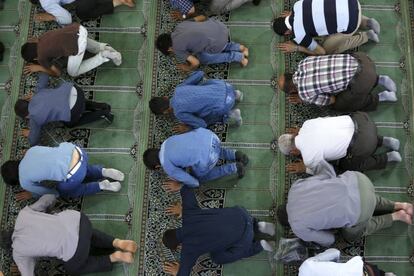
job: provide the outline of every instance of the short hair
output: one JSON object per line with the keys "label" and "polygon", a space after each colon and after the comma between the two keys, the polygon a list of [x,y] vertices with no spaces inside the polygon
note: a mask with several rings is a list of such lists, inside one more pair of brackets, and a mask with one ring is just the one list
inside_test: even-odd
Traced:
{"label": "short hair", "polygon": [[294,148],[294,135],[292,134],[282,134],[278,139],[278,147],[280,152],[285,155],[289,155],[290,153]]}
{"label": "short hair", "polygon": [[176,229],[169,229],[165,231],[163,235],[162,241],[164,245],[165,246],[171,250],[175,250],[179,245],[180,243],[177,238],[176,235]]}
{"label": "short hair", "polygon": [[277,219],[279,223],[283,226],[290,227],[289,220],[288,221],[288,216],[286,208],[286,204],[282,204],[278,206],[277,211]]}
{"label": "short hair", "polygon": [[173,45],[172,42],[171,34],[167,33],[166,33],[159,35],[156,41],[156,45],[157,49],[163,53],[164,55],[168,55],[170,54],[168,50]]}
{"label": "short hair", "polygon": [[143,155],[143,161],[146,167],[151,170],[155,170],[157,166],[161,165],[159,157],[159,151],[161,150],[154,148],[150,148],[146,150]]}
{"label": "short hair", "polygon": [[156,115],[161,115],[169,108],[170,104],[170,102],[168,98],[162,97],[154,97],[150,100],[149,105],[149,106],[152,112]]}
{"label": "short hair", "polygon": [[0,232],[0,248],[7,250],[11,249],[12,245],[12,238],[13,230],[4,230]]}
{"label": "short hair", "polygon": [[289,30],[287,26],[286,27],[285,18],[287,17],[277,17],[273,22],[273,28],[274,32],[282,36],[284,36],[286,32],[287,31]]}
{"label": "short hair", "polygon": [[285,73],[284,76],[284,83],[283,87],[281,87],[282,90],[287,93],[292,93],[296,92],[297,94],[297,88],[295,84],[293,82],[293,74],[291,73]]}
{"label": "short hair", "polygon": [[37,49],[38,47],[37,42],[27,42],[21,46],[21,54],[23,59],[27,62],[34,62],[35,60],[38,56]]}
{"label": "short hair", "polygon": [[40,0],[29,0],[32,4],[36,5],[40,3]]}
{"label": "short hair", "polygon": [[16,115],[17,115],[23,119],[24,119],[29,115],[29,111],[28,109],[29,105],[29,101],[22,99],[18,99],[15,104],[14,108]]}
{"label": "short hair", "polygon": [[12,186],[17,185],[19,185],[19,168],[20,160],[9,160],[4,163],[1,167],[1,174],[5,183]]}

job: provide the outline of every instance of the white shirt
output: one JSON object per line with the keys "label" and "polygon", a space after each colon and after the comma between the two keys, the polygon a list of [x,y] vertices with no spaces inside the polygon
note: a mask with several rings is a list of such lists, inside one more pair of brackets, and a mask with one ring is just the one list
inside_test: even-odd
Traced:
{"label": "white shirt", "polygon": [[355,129],[353,121],[350,116],[337,116],[335,117],[322,117],[305,121],[298,134],[295,138],[295,146],[300,151],[308,173],[313,174],[313,171],[321,160],[331,161],[340,159],[346,156],[348,148],[354,133]]}
{"label": "white shirt", "polygon": [[339,263],[335,262],[340,258],[340,251],[336,249],[331,248],[313,257],[309,258],[300,266],[299,271],[299,276],[363,276],[363,262],[361,256],[356,256],[351,259],[345,263]]}
{"label": "white shirt", "polygon": [[74,2],[77,0],[40,0],[40,3],[43,9],[48,13],[54,16],[55,17],[57,22],[61,25],[67,25],[72,23],[72,17],[70,13],[65,9],[61,6],[64,5],[69,4]]}

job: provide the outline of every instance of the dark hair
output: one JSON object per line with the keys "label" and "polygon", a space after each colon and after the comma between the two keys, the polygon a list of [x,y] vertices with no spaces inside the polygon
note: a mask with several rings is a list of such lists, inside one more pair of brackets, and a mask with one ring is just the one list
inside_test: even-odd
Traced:
{"label": "dark hair", "polygon": [[9,185],[19,185],[19,168],[20,160],[9,160],[4,163],[1,167],[1,174],[5,183]]}
{"label": "dark hair", "polygon": [[283,87],[281,87],[282,90],[287,93],[295,93],[297,92],[297,88],[295,84],[293,82],[293,74],[289,73],[285,73],[284,76],[284,83]]}
{"label": "dark hair", "polygon": [[22,99],[18,99],[15,104],[14,108],[16,115],[17,115],[23,119],[25,119],[29,114],[29,109],[28,111],[29,103],[27,100]]}
{"label": "dark hair", "polygon": [[163,53],[164,55],[168,55],[170,54],[168,50],[169,50],[170,47],[172,47],[172,41],[171,34],[167,33],[166,33],[159,35],[156,41],[156,45],[157,49]]}
{"label": "dark hair", "polygon": [[285,17],[277,17],[273,22],[273,28],[274,32],[282,36],[284,36],[286,31],[290,30],[287,28],[285,21]]}
{"label": "dark hair", "polygon": [[12,238],[13,230],[4,230],[0,232],[0,248],[7,250],[11,249],[12,243]]}
{"label": "dark hair", "polygon": [[279,223],[283,226],[290,227],[289,221],[288,220],[288,216],[286,208],[286,204],[282,204],[278,206],[277,211],[277,218]]}
{"label": "dark hair", "polygon": [[161,115],[169,108],[170,104],[169,99],[165,97],[154,97],[150,100],[149,105],[149,106],[152,112],[156,115]]}
{"label": "dark hair", "polygon": [[171,250],[175,250],[179,245],[180,244],[176,236],[176,229],[169,229],[165,231],[163,235],[162,241],[164,245],[165,246]]}
{"label": "dark hair", "polygon": [[32,4],[36,5],[40,3],[40,1],[38,0],[29,0]]}
{"label": "dark hair", "polygon": [[161,150],[154,148],[150,148],[146,150],[143,155],[143,161],[145,165],[148,169],[152,170],[156,169],[156,167],[160,165],[159,152]]}
{"label": "dark hair", "polygon": [[38,55],[37,52],[37,42],[27,42],[21,46],[21,54],[23,59],[27,62],[34,62]]}

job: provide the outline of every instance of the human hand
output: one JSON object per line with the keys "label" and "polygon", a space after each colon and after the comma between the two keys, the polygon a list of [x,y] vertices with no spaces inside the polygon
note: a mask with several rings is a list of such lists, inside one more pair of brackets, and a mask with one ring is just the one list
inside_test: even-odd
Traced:
{"label": "human hand", "polygon": [[31,199],[32,197],[32,193],[31,193],[27,191],[22,191],[24,192],[20,192],[15,195],[16,200],[19,202]]}
{"label": "human hand", "polygon": [[291,41],[290,41],[283,43],[279,43],[276,47],[284,53],[289,53],[296,52],[297,50],[298,45],[297,45]]}
{"label": "human hand", "polygon": [[287,11],[283,11],[280,15],[280,17],[286,17],[291,15],[291,11],[285,10]]}
{"label": "human hand", "polygon": [[20,135],[26,138],[29,137],[30,133],[30,129],[23,129],[20,131]]}
{"label": "human hand", "polygon": [[42,66],[37,64],[29,64],[25,66],[24,65],[23,72],[25,74],[31,75],[30,74],[42,71]]}
{"label": "human hand", "polygon": [[178,11],[171,11],[170,15],[173,20],[178,21],[182,21],[183,19],[183,15]]}
{"label": "human hand", "polygon": [[287,128],[286,131],[287,134],[291,134],[296,135],[299,133],[300,128],[296,127],[290,127],[292,128]]}
{"label": "human hand", "polygon": [[287,171],[290,173],[302,173],[306,172],[306,167],[303,161],[297,161],[292,163],[291,163],[286,166]]}
{"label": "human hand", "polygon": [[188,64],[177,64],[176,67],[179,71],[185,72],[189,72],[192,71],[191,65],[190,67]]}
{"label": "human hand", "polygon": [[182,206],[180,202],[177,202],[171,205],[167,208],[166,209],[166,213],[169,215],[174,215],[181,219],[182,215]]}
{"label": "human hand", "polygon": [[294,104],[301,104],[302,102],[302,101],[298,94],[291,94],[293,95],[288,95],[288,99],[289,103]]}
{"label": "human hand", "polygon": [[177,134],[181,134],[189,131],[192,129],[190,127],[183,123],[180,123],[178,124],[174,126],[173,125],[172,131]]}
{"label": "human hand", "polygon": [[173,180],[168,180],[163,183],[163,187],[166,192],[170,193],[179,191],[181,189],[182,185],[180,182]]}
{"label": "human hand", "polygon": [[30,92],[22,98],[27,101],[31,101],[31,100],[33,96],[33,92],[32,91],[28,91]]}
{"label": "human hand", "polygon": [[176,276],[178,273],[180,264],[177,262],[165,262],[163,266],[163,268],[164,272],[173,276]]}

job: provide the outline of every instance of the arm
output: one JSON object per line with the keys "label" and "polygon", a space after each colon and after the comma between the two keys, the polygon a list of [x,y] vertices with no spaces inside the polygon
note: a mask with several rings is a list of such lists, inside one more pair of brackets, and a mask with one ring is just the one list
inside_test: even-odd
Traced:
{"label": "arm", "polygon": [[320,262],[337,261],[340,257],[340,251],[334,248],[330,248],[319,254],[315,256],[308,259],[310,261],[315,261]]}
{"label": "arm", "polygon": [[189,77],[185,79],[182,83],[177,86],[177,87],[185,85],[196,85],[202,80],[204,76],[204,72],[200,70],[197,70],[189,75]]}
{"label": "arm", "polygon": [[29,140],[30,145],[33,146],[38,144],[41,132],[41,126],[38,126],[34,120],[30,119],[29,123],[30,127],[30,130],[28,138]]}
{"label": "arm", "polygon": [[316,41],[313,41],[309,47],[309,48],[303,47],[305,46],[298,45],[291,41],[286,42],[277,44],[277,48],[279,49],[284,53],[300,52],[304,53],[308,55],[325,55],[326,53],[325,49],[320,46]]}
{"label": "arm", "polygon": [[293,229],[292,229],[295,234],[301,239],[305,241],[311,242],[315,242],[325,247],[327,247],[331,245],[335,242],[335,237],[333,233],[331,231],[327,230],[315,230],[305,227],[307,228]]}
{"label": "arm", "polygon": [[46,20],[49,21],[55,21],[61,25],[67,25],[72,23],[72,17],[70,13],[65,9],[57,3],[53,3],[55,4],[48,4],[46,8],[44,9],[46,10],[48,15],[48,19],[53,18],[52,20]]}
{"label": "arm", "polygon": [[42,72],[38,74],[38,80],[35,92],[36,94],[40,89],[44,89],[48,88],[49,76],[49,75],[43,72]]}
{"label": "arm", "polygon": [[56,21],[55,15],[54,17],[52,14],[46,13],[39,13],[34,16],[35,21],[40,22],[45,22]]}
{"label": "arm", "polygon": [[193,254],[187,253],[186,253],[184,248],[183,248],[181,253],[180,260],[180,265],[179,270],[177,276],[189,276],[191,273],[193,267],[199,256]]}
{"label": "arm", "polygon": [[38,72],[43,72],[51,76],[60,76],[61,72],[55,65],[53,65],[49,68],[47,68],[41,65],[37,64],[30,64],[25,66],[23,71],[25,75],[26,74],[30,74]]}
{"label": "arm", "polygon": [[46,194],[52,194],[58,196],[59,196],[59,194],[56,189],[47,188],[40,185],[38,184],[40,183],[30,182],[29,184],[25,183],[21,183],[21,187],[25,190],[31,192],[33,197],[36,198]]}
{"label": "arm", "polygon": [[193,189],[189,188],[184,186],[180,191],[182,199],[182,206],[183,210],[189,210],[200,209],[196,198],[194,193]]}
{"label": "arm", "polygon": [[49,206],[51,206],[56,202],[57,196],[53,194],[48,194],[44,195],[34,203],[28,207],[35,211],[41,212],[45,212]]}
{"label": "arm", "polygon": [[326,53],[325,49],[318,44],[317,44],[314,50],[309,50],[309,49],[299,45],[297,49],[300,52],[304,53],[308,55],[326,55]]}
{"label": "arm", "polygon": [[195,69],[199,67],[200,63],[198,59],[192,55],[189,55],[186,60],[187,63],[182,64],[178,64],[177,67],[181,70],[186,72],[195,70]]}
{"label": "arm", "polygon": [[199,181],[195,178],[189,174],[183,169],[175,166],[173,164],[169,163],[168,165],[164,164],[164,169],[168,175],[169,176],[175,180],[179,181],[188,186],[194,188],[199,186]]}
{"label": "arm", "polygon": [[201,127],[202,128],[206,128],[207,126],[207,124],[203,119],[196,116],[189,112],[177,112],[175,115],[177,119],[183,123],[192,127],[193,128],[197,128]]}
{"label": "arm", "polygon": [[36,262],[34,258],[28,257],[20,256],[13,252],[13,258],[20,272],[21,276],[33,276],[35,275],[34,272]]}
{"label": "arm", "polygon": [[312,97],[306,97],[305,101],[319,106],[323,106],[330,105],[331,103],[331,96],[328,94],[318,94],[320,95],[315,95]]}

